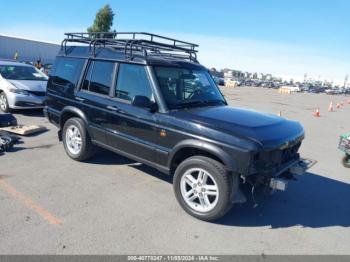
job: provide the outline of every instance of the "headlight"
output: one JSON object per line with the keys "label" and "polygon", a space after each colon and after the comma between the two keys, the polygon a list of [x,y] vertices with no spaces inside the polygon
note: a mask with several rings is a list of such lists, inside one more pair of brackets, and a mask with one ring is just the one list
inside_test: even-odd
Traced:
{"label": "headlight", "polygon": [[13,93],[24,95],[29,95],[29,92],[28,91],[16,88],[10,88],[9,91]]}

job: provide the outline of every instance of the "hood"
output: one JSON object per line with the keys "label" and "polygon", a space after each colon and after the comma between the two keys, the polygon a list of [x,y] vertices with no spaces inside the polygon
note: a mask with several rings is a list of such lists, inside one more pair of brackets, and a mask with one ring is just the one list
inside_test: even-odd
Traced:
{"label": "hood", "polygon": [[20,89],[31,91],[42,92],[46,92],[47,81],[26,80],[25,80],[6,80],[15,86],[16,87]]}
{"label": "hood", "polygon": [[212,129],[221,130],[234,136],[247,138],[256,142],[266,149],[273,149],[285,144],[287,142],[291,142],[299,139],[303,137],[304,133],[303,127],[298,122],[292,121],[270,114],[261,113],[256,111],[239,108],[235,108],[227,106],[220,106],[218,107],[194,108],[185,110],[175,111],[173,112],[174,116],[206,126]]}

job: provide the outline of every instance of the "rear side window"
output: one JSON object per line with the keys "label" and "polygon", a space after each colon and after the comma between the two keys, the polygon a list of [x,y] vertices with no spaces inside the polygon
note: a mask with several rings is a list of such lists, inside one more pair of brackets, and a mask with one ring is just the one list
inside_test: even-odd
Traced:
{"label": "rear side window", "polygon": [[104,95],[109,95],[110,89],[112,85],[112,82],[114,73],[115,63],[111,62],[103,61],[94,61],[90,63],[90,65],[87,74],[83,83],[82,89],[88,91]]}
{"label": "rear side window", "polygon": [[55,69],[52,76],[53,78],[53,83],[61,86],[70,87],[75,87],[77,84],[80,78],[85,61],[85,60],[81,59],[71,58],[64,58],[60,57],[56,59],[55,68]]}
{"label": "rear side window", "polygon": [[127,64],[120,64],[119,68],[118,79],[116,88],[115,97],[121,99],[131,102],[135,96],[144,96],[153,101],[152,95],[152,91],[150,83],[144,66],[135,65]]}

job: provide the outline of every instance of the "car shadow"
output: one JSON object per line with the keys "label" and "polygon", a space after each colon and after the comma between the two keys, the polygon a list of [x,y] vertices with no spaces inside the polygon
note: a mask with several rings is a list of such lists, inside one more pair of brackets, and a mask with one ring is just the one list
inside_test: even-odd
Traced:
{"label": "car shadow", "polygon": [[[255,197],[258,206],[253,208],[254,204],[251,195],[250,186],[242,184],[241,188],[248,200],[245,204],[235,205],[229,213],[221,219],[213,223],[229,226],[250,227],[257,227],[268,226],[271,228],[284,228],[296,226],[315,228],[338,226],[345,227],[350,227],[350,184],[339,181],[312,173],[308,173],[299,177],[297,181],[291,181],[286,192],[277,192],[272,195],[268,194],[262,189],[256,190]],[[92,159],[86,162],[94,164],[119,165],[127,165],[143,172],[147,175],[151,176],[168,183],[172,184],[172,177],[164,174],[153,168],[108,151],[102,151]]]}
{"label": "car shadow", "polygon": [[143,172],[146,174],[154,177],[164,181],[165,182],[172,183],[172,177],[168,175],[162,173],[156,169],[128,158],[122,156],[104,149],[98,148],[98,152],[96,153],[94,157],[84,162],[92,164],[113,165],[127,165],[138,170]]}
{"label": "car shadow", "polygon": [[136,162],[130,159],[129,159],[117,154],[101,148],[96,148],[96,151],[93,157],[83,162],[85,162],[90,164],[105,165],[126,165],[131,164]]}
{"label": "car shadow", "polygon": [[246,187],[243,190],[249,201],[243,205],[235,207],[224,217],[215,223],[224,225],[235,226],[254,227],[269,226],[272,228],[283,228],[295,226],[317,228],[337,226],[346,227],[350,227],[350,185],[346,183],[318,175],[312,173],[308,173],[300,177],[296,181],[290,182],[290,185],[286,192],[278,192],[273,195],[268,195],[259,190],[256,195],[256,199],[259,205],[253,209],[253,203]]}

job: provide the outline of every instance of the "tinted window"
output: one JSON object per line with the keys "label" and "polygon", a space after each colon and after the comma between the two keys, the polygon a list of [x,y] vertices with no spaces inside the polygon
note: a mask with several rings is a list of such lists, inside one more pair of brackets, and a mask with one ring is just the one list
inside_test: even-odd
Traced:
{"label": "tinted window", "polygon": [[56,84],[64,86],[72,85],[75,87],[80,77],[83,67],[85,60],[81,59],[67,58],[57,58],[54,72],[52,76],[53,78],[53,82]]}
{"label": "tinted window", "polygon": [[118,98],[129,101],[131,102],[136,95],[140,96],[144,96],[152,100],[152,91],[148,77],[146,72],[144,66],[135,65],[127,64],[120,64],[117,84],[115,96]]}
{"label": "tinted window", "polygon": [[112,84],[113,77],[114,71],[114,65],[116,65],[112,62],[98,61],[93,61],[90,65],[85,80],[84,80],[82,89],[92,92],[105,95],[109,95],[110,88]]}

